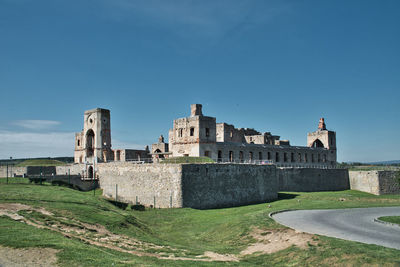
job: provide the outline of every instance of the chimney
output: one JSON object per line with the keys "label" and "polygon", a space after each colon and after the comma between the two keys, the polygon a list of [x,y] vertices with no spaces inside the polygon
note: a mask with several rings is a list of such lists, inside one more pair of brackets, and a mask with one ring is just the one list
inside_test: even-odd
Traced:
{"label": "chimney", "polygon": [[326,130],[326,126],[324,120],[324,118],[320,118],[318,128],[318,130]]}
{"label": "chimney", "polygon": [[191,117],[198,116],[203,116],[202,111],[202,105],[200,104],[191,104]]}

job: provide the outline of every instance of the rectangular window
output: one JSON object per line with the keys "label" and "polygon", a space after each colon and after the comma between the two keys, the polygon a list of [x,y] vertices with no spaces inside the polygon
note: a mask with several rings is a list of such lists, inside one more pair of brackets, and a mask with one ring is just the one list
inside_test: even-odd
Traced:
{"label": "rectangular window", "polygon": [[207,138],[208,137],[210,136],[210,129],[209,128],[205,128],[205,132]]}
{"label": "rectangular window", "polygon": [[259,160],[262,160],[262,152],[259,152]]}
{"label": "rectangular window", "polygon": [[291,153],[291,162],[295,162],[294,153]]}
{"label": "rectangular window", "polygon": [[315,162],[314,154],[310,155],[312,156],[312,162]]}
{"label": "rectangular window", "polygon": [[218,162],[221,162],[222,160],[222,152],[220,149],[218,152]]}
{"label": "rectangular window", "polygon": [[267,159],[270,160],[271,160],[271,152],[268,152],[267,155]]}
{"label": "rectangular window", "polygon": [[232,162],[233,162],[234,158],[234,156],[233,151],[229,151],[229,161]]}
{"label": "rectangular window", "polygon": [[181,129],[183,128],[179,129],[179,137],[182,137],[183,135],[183,129]]}
{"label": "rectangular window", "polygon": [[276,157],[275,161],[278,162],[280,161],[279,156],[279,152],[276,152]]}
{"label": "rectangular window", "polygon": [[205,151],[204,154],[205,157],[210,157],[210,151]]}
{"label": "rectangular window", "polygon": [[249,160],[252,161],[253,161],[253,152],[249,152]]}
{"label": "rectangular window", "polygon": [[302,162],[302,160],[301,153],[298,153],[298,162]]}
{"label": "rectangular window", "polygon": [[243,151],[240,151],[239,154],[239,159],[242,164],[243,161]]}
{"label": "rectangular window", "polygon": [[192,126],[190,129],[190,136],[194,136],[194,129]]}
{"label": "rectangular window", "polygon": [[284,153],[284,162],[287,162],[288,161],[287,154],[288,153]]}
{"label": "rectangular window", "polygon": [[308,162],[308,154],[305,154],[305,156],[304,161],[307,162]]}

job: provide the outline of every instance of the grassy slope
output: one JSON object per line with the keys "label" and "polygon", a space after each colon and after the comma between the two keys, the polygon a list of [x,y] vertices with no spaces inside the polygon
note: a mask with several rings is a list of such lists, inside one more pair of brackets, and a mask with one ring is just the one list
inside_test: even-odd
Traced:
{"label": "grassy slope", "polygon": [[378,218],[383,221],[392,223],[397,224],[400,226],[400,216],[387,216],[383,217]]}
{"label": "grassy slope", "polygon": [[[234,208],[210,210],[174,209],[149,210],[144,212],[118,209],[102,198],[100,189],[94,197],[92,192],[81,192],[62,187],[22,184],[0,184],[0,202],[22,203],[38,207],[44,207],[57,215],[73,218],[89,223],[100,223],[113,232],[127,235],[158,244],[188,249],[193,256],[208,251],[221,253],[237,253],[252,241],[246,236],[252,226],[256,226],[267,229],[282,227],[267,216],[269,212],[285,209],[305,209],[385,206],[400,205],[400,195],[376,196],[354,191],[307,193],[280,193],[280,200],[270,203],[271,209],[262,204]],[[196,266],[215,266],[217,263],[202,263],[196,262],[159,260],[151,257],[139,257],[82,243],[76,240],[65,238],[60,234],[26,225],[12,220],[6,217],[0,217],[0,244],[15,247],[30,247],[35,246],[56,248],[62,250],[58,254],[60,265],[110,266],[111,264],[120,265],[127,261],[131,264],[158,266],[162,265],[173,266],[184,266],[196,264]],[[256,255],[248,256],[238,263],[218,263],[218,265],[250,266],[267,264],[284,265],[338,265],[350,263],[358,265],[373,264],[400,264],[400,254],[397,250],[320,236],[321,245],[304,251],[295,247],[269,255]],[[132,216],[136,218],[141,227],[130,223]],[[338,200],[344,197],[345,201]]]}
{"label": "grassy slope", "polygon": [[33,166],[57,166],[66,165],[66,163],[58,160],[50,159],[29,159],[17,164],[16,166],[20,167]]}

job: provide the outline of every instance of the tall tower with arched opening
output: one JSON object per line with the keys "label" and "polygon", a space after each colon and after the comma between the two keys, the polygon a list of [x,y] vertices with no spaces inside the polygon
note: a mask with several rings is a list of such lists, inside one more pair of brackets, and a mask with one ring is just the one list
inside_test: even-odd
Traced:
{"label": "tall tower with arched opening", "polygon": [[327,130],[324,118],[320,118],[320,119],[317,131],[309,133],[308,132],[307,139],[307,146],[312,148],[319,149],[325,149],[330,150],[328,154],[327,159],[332,165],[336,164],[337,159],[336,140],[336,133],[333,131]]}
{"label": "tall tower with arched opening", "polygon": [[111,149],[111,137],[110,114],[110,110],[98,108],[90,110],[84,112],[84,127],[81,133],[75,133],[75,146],[74,159],[75,163],[83,163],[96,161],[97,162],[105,162],[113,159],[113,153]]}

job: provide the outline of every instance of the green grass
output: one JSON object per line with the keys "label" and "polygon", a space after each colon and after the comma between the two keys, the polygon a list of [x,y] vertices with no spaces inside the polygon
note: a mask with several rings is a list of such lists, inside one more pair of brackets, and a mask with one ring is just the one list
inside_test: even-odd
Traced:
{"label": "green grass", "polygon": [[58,160],[50,159],[29,159],[21,162],[16,165],[17,167],[36,166],[59,166],[66,165],[66,163]]}
{"label": "green grass", "polygon": [[[45,185],[41,186],[24,183],[4,185],[4,179],[0,179],[0,203],[21,203],[36,207],[43,207],[55,214],[47,217],[34,212],[30,214],[20,213],[37,219],[51,221],[58,220],[62,217],[66,224],[74,224],[76,220],[92,224],[101,224],[114,233],[127,235],[145,242],[187,250],[187,255],[200,255],[207,251],[221,253],[237,254],[254,241],[248,235],[252,228],[272,229],[284,228],[268,217],[269,212],[287,209],[315,209],[386,206],[400,206],[400,195],[389,195],[377,196],[356,191],[301,193],[286,192],[279,194],[280,200],[269,203],[270,209],[266,203],[232,208],[208,210],[182,209],[147,209],[146,211],[120,210],[101,197],[101,190],[97,190],[95,196],[90,192],[80,192],[64,187]],[[141,257],[87,244],[73,238],[67,238],[56,232],[44,229],[39,229],[0,215],[0,245],[15,247],[49,247],[61,250],[57,255],[59,266],[122,266],[126,265],[153,266],[237,266],[275,265],[280,266],[347,265],[400,265],[400,254],[398,250],[319,236],[319,245],[304,250],[294,247],[268,255],[255,254],[242,258],[240,262],[200,262],[161,260],[154,257]]]}
{"label": "green grass", "polygon": [[398,224],[400,227],[400,216],[386,216],[378,218],[380,220],[391,223],[396,224]]}
{"label": "green grass", "polygon": [[168,158],[164,159],[161,163],[175,163],[179,164],[184,163],[214,163],[215,161],[210,158],[206,157],[174,157],[172,158]]}
{"label": "green grass", "polygon": [[367,165],[363,166],[353,166],[349,167],[349,170],[352,171],[400,171],[400,167],[396,166],[390,166],[372,165]]}

